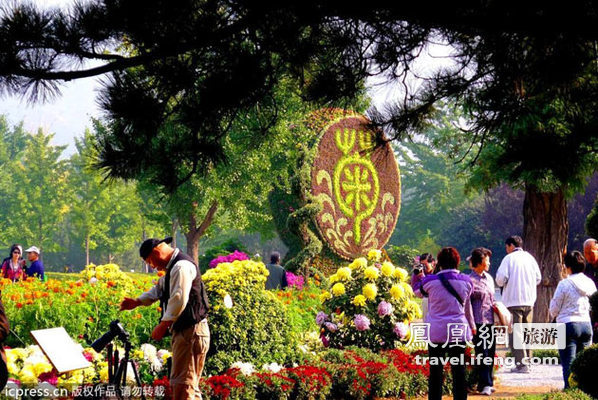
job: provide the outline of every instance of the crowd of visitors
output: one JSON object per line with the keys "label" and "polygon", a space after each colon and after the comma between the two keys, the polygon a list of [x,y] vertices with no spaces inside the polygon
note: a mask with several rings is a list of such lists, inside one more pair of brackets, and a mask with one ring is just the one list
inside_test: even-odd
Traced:
{"label": "crowd of visitors", "polygon": [[[508,342],[514,361],[511,373],[529,373],[531,353],[526,346],[515,345],[513,327],[515,323],[532,323],[533,311],[537,296],[537,287],[542,279],[541,270],[534,256],[523,249],[523,240],[518,236],[510,236],[505,242],[506,253],[494,277],[489,273],[491,250],[482,247],[474,248],[468,258],[471,274],[459,273],[460,255],[456,249],[451,247],[442,248],[437,256],[437,263],[429,253],[422,254],[416,261],[411,282],[415,294],[423,299],[424,322],[428,325],[428,354],[430,362],[429,399],[442,399],[442,371],[449,360],[462,360],[467,345],[475,347],[477,388],[468,388],[465,376],[466,363],[450,363],[453,385],[453,399],[466,399],[469,391],[476,391],[480,394],[490,396],[495,391],[493,377],[496,341],[487,339],[493,336],[496,328],[504,328],[509,338]],[[565,324],[565,347],[559,351],[565,388],[569,386],[570,365],[576,354],[592,343],[593,334],[589,298],[596,291],[598,276],[598,241],[589,238],[584,244],[584,255],[579,251],[572,251],[564,254],[564,278],[559,284],[550,303],[550,314],[556,324]],[[495,297],[497,288],[502,293],[500,302]],[[462,329],[453,329],[457,325]]]}

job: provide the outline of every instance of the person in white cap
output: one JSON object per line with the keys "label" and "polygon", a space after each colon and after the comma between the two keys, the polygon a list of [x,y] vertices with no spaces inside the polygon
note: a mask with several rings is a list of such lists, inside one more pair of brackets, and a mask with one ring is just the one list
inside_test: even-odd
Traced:
{"label": "person in white cap", "polygon": [[26,272],[28,276],[33,277],[37,277],[43,281],[45,277],[44,274],[44,267],[43,262],[39,259],[40,251],[36,246],[32,246],[26,250],[28,257],[28,259],[31,263]]}

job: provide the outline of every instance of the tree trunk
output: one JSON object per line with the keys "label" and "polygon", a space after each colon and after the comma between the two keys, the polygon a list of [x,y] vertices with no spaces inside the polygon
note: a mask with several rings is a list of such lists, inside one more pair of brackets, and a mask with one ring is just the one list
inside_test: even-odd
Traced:
{"label": "tree trunk", "polygon": [[176,219],[172,219],[171,222],[171,235],[173,239],[172,246],[174,248],[178,247],[177,246],[176,233],[178,226],[178,220]]}
{"label": "tree trunk", "polygon": [[[187,247],[186,251],[188,255],[192,257],[195,263],[198,263],[199,253],[199,240],[212,223],[218,208],[218,202],[214,201],[209,209],[200,225],[198,227],[196,217],[194,212],[191,212],[186,234],[185,233]],[[197,208],[197,203],[193,203],[193,211]]]}
{"label": "tree trunk", "polygon": [[563,259],[563,254],[566,250],[568,233],[567,204],[564,193],[562,188],[552,193],[541,193],[534,185],[527,185],[526,189],[523,209],[524,217],[523,237],[524,243],[524,248],[536,258],[543,278],[537,288],[537,298],[534,308],[533,322],[550,322],[549,309],[550,301],[561,278]]}
{"label": "tree trunk", "polygon": [[86,266],[90,264],[89,251],[89,240],[90,242],[89,234],[87,234],[86,237],[85,245],[86,247]]}

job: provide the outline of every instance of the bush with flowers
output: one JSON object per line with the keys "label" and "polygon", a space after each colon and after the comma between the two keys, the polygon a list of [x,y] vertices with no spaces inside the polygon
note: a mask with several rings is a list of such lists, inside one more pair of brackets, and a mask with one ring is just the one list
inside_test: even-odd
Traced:
{"label": "bush with flowers", "polygon": [[397,267],[387,261],[381,262],[382,253],[378,250],[371,250],[366,258],[358,258],[345,267],[340,267],[329,279],[330,285],[328,291],[324,291],[321,296],[323,308],[316,316],[316,322],[321,328],[321,337],[325,345],[337,348],[354,345],[375,350],[394,348],[402,341],[407,341],[408,326],[411,321],[421,317],[421,309],[414,299],[411,287],[407,282],[408,273],[405,269]]}
{"label": "bush with flowers", "polygon": [[211,307],[210,316],[211,346],[206,362],[206,373],[211,374],[226,371],[232,363],[238,360],[250,360],[260,364],[272,362],[286,363],[296,361],[300,354],[297,341],[288,320],[286,308],[273,292],[264,290],[268,272],[263,263],[250,260],[238,260],[231,263],[221,263],[215,268],[208,270],[202,277],[207,290]]}
{"label": "bush with flowers", "polygon": [[221,263],[231,263],[237,260],[241,261],[245,260],[249,260],[249,256],[246,253],[236,250],[234,252],[227,255],[222,255],[217,257],[210,261],[209,266],[210,268],[214,268]]}
{"label": "bush with flowers", "polygon": [[111,264],[99,265],[89,264],[79,274],[80,277],[86,281],[93,284],[98,281],[104,281],[122,285],[130,284],[132,280],[127,274],[123,272],[117,264]]}

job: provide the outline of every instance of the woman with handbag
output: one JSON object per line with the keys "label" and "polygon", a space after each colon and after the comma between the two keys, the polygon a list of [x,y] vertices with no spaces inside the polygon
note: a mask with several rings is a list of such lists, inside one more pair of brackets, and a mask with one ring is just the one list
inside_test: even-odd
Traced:
{"label": "woman with handbag", "polygon": [[594,282],[583,273],[585,268],[585,259],[579,250],[565,254],[564,261],[568,277],[559,283],[550,304],[549,312],[552,318],[556,317],[556,323],[565,323],[566,331],[566,347],[559,351],[563,373],[565,388],[569,388],[570,365],[577,354],[592,344],[592,328],[590,316],[589,297],[597,290]]}
{"label": "woman with handbag", "polygon": [[472,308],[477,332],[473,339],[476,357],[481,353],[482,357],[480,364],[476,366],[478,391],[483,395],[490,395],[494,392],[493,383],[493,376],[495,349],[495,341],[493,335],[495,298],[494,297],[495,288],[492,276],[488,273],[492,252],[488,249],[480,247],[473,250],[468,258],[472,272],[470,276],[473,285],[473,289],[471,299]]}
{"label": "woman with handbag", "polygon": [[[453,360],[464,360],[465,348],[475,332],[475,326],[472,313],[470,298],[472,291],[472,283],[470,277],[459,272],[457,268],[460,262],[460,256],[456,249],[451,247],[445,247],[439,252],[437,257],[439,270],[437,274],[425,276],[417,293],[418,297],[427,296],[429,304],[428,313],[424,322],[429,324],[428,348],[430,368],[428,400],[442,400],[443,363],[449,357]],[[453,381],[453,399],[458,400],[467,399],[467,388],[464,362],[451,363],[451,370]]]}

